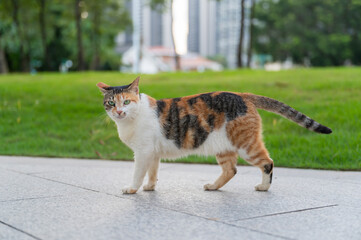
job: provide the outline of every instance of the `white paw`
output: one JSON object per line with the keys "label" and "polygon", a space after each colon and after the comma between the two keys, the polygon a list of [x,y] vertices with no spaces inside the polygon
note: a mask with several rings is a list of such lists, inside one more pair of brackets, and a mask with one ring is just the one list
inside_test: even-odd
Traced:
{"label": "white paw", "polygon": [[268,191],[269,187],[270,189],[271,184],[260,184],[256,186],[255,185],[255,190],[258,191]]}
{"label": "white paw", "polygon": [[214,191],[218,189],[214,184],[207,184],[205,185],[204,186],[204,190],[209,191]]}
{"label": "white paw", "polygon": [[145,185],[144,184],[143,189],[145,191],[154,191],[155,189],[155,184],[151,184],[149,183]]}
{"label": "white paw", "polygon": [[135,194],[137,191],[138,190],[130,187],[127,187],[122,189],[123,194]]}

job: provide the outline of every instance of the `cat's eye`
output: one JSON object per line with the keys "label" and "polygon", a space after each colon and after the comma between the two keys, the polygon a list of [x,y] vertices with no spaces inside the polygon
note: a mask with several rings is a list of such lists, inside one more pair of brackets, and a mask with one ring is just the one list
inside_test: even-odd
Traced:
{"label": "cat's eye", "polygon": [[125,100],[124,103],[124,105],[126,105],[130,104],[131,101],[129,100]]}
{"label": "cat's eye", "polygon": [[115,106],[115,102],[113,101],[108,101],[108,104],[111,106]]}

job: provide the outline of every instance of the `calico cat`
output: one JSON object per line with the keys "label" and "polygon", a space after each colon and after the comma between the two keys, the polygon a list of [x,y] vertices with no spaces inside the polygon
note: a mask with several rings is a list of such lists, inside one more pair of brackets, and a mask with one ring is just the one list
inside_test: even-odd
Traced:
{"label": "calico cat", "polygon": [[273,99],[248,93],[220,92],[214,92],[176,98],[156,100],[148,95],[139,93],[139,77],[129,85],[112,87],[101,82],[97,84],[104,96],[103,104],[108,115],[116,124],[119,137],[124,143],[134,151],[135,167],[132,184],[131,186],[123,189],[123,193],[135,194],[142,184],[147,172],[149,179],[143,189],[147,191],[154,191],[157,181],[157,175],[160,159],[173,159],[192,154],[203,155],[215,155],[218,163],[222,168],[222,174],[214,183],[204,185],[204,190],[217,190],[226,184],[237,172],[236,164],[238,155],[251,164],[260,168],[262,172],[262,183],[254,187],[258,191],[267,191],[272,183],[273,162],[262,140],[262,128],[260,116],[257,111],[257,107],[278,114],[295,122],[301,126],[318,133],[330,134],[333,130],[320,124],[298,111],[283,103]]}

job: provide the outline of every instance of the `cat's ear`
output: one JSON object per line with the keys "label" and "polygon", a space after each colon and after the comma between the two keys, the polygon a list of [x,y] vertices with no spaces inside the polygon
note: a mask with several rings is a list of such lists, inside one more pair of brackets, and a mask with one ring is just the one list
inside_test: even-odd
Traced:
{"label": "cat's ear", "polygon": [[97,86],[104,95],[107,91],[107,88],[111,87],[110,86],[102,82],[98,82],[100,83],[97,83]]}
{"label": "cat's ear", "polygon": [[139,82],[140,78],[139,76],[129,85],[128,90],[131,91],[136,92],[134,93],[139,94]]}

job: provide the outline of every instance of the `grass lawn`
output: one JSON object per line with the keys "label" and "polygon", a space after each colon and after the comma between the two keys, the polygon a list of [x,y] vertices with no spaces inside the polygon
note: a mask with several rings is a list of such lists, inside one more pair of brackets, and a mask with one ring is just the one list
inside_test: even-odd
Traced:
{"label": "grass lawn", "polygon": [[[169,73],[141,76],[141,91],[158,99],[221,90],[243,92],[249,92],[274,98],[286,103],[335,131],[330,135],[322,135],[311,132],[282,117],[261,110],[264,126],[264,136],[267,147],[276,166],[329,169],[361,170],[361,68],[326,68],[324,69],[305,69],[277,72],[253,71],[248,70],[236,71],[196,73]],[[63,74],[51,73],[32,75],[19,74],[0,76],[0,155],[17,155],[63,157],[117,159],[132,159],[132,152],[119,141],[114,123],[107,118],[102,105],[102,96],[95,84],[100,81],[113,85],[124,85],[132,81],[136,76],[114,72],[87,72]],[[178,161],[184,162],[216,163],[214,158],[192,156]],[[245,163],[240,159],[240,164]]]}

